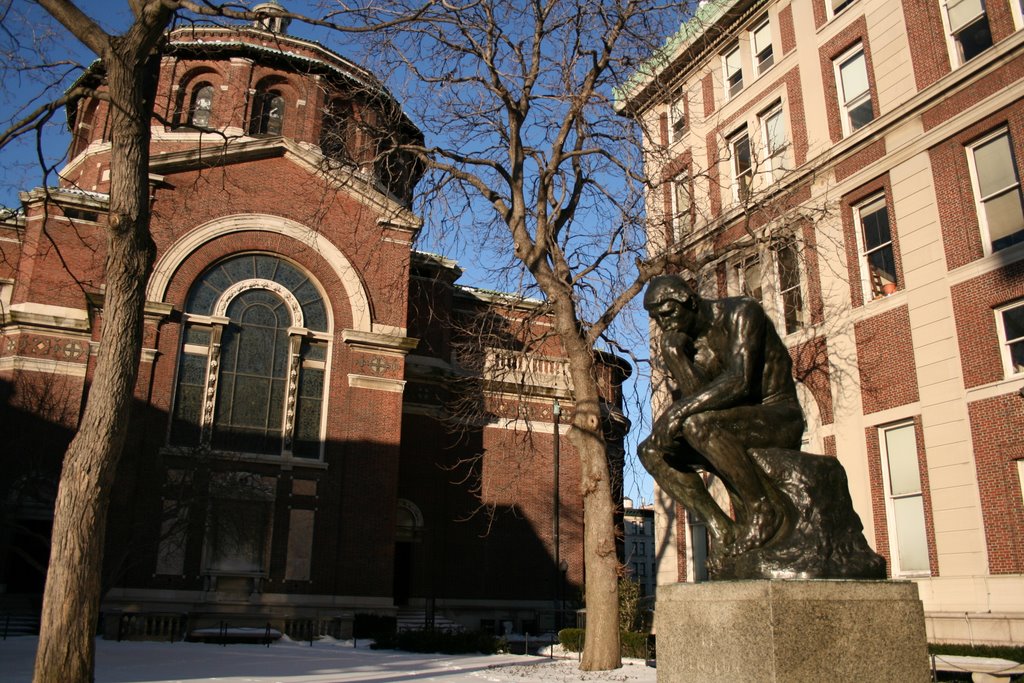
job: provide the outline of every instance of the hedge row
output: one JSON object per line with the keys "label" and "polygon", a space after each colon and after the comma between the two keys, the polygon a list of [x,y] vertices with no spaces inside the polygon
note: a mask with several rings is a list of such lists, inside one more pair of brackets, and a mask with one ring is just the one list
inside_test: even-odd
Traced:
{"label": "hedge row", "polygon": [[[648,642],[649,634],[644,632],[620,631],[621,656],[625,657],[646,659],[648,655]],[[585,638],[585,629],[575,628],[567,628],[559,631],[559,642],[564,649],[571,652],[581,652]]]}
{"label": "hedge row", "polygon": [[402,631],[390,637],[378,638],[372,648],[377,649],[396,649],[410,652],[456,654],[476,653],[489,654],[496,654],[504,642],[492,634],[481,632],[451,632],[431,629]]}

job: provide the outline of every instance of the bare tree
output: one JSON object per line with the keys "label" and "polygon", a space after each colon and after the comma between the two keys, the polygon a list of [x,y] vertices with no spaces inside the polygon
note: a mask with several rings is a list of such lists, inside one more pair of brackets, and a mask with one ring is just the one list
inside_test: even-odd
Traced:
{"label": "bare tree", "polygon": [[[149,148],[161,44],[166,31],[178,13],[249,20],[258,16],[239,5],[177,0],[127,0],[131,14],[122,33],[106,30],[97,17],[86,14],[72,0],[37,0],[37,4],[66,32],[99,58],[102,88],[95,88],[88,79],[79,81],[61,95],[20,106],[20,114],[0,134],[0,149],[24,135],[42,136],[43,127],[62,108],[88,96],[109,102],[110,174],[109,210],[106,228],[105,289],[102,304],[103,331],[93,378],[77,431],[65,455],[55,506],[50,562],[44,596],[34,680],[66,683],[92,681],[94,662],[94,637],[100,601],[102,556],[111,489],[124,441],[141,349],[145,289],[156,251],[149,230]],[[28,67],[52,77],[51,86],[76,69],[70,62],[42,62]],[[284,12],[285,16],[334,29],[350,29],[329,21]],[[5,21],[4,36],[16,45],[18,40]],[[13,5],[7,2],[0,4],[4,17],[10,17]]]}
{"label": "bare tree", "polygon": [[[618,564],[613,516],[616,508],[606,440],[602,428],[598,348],[616,348],[610,335],[613,322],[652,276],[668,265],[669,256],[645,252],[643,199],[646,188],[638,127],[614,112],[614,91],[678,24],[685,7],[643,0],[595,3],[582,0],[486,1],[431,4],[416,20],[369,36],[367,56],[378,59],[375,71],[394,75],[390,87],[400,93],[430,142],[416,150],[429,171],[422,207],[442,239],[457,240],[486,255],[502,288],[542,297],[553,320],[553,329],[567,358],[575,407],[569,436],[581,460],[585,531],[587,631],[581,669],[604,670],[619,667]],[[379,23],[408,15],[414,7],[403,0],[368,3],[362,11],[366,23]]]}

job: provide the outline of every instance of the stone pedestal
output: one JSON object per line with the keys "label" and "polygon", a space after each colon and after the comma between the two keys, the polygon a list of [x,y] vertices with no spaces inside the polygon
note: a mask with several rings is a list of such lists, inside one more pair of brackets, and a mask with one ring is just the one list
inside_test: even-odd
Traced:
{"label": "stone pedestal", "polygon": [[930,680],[923,611],[916,586],[909,582],[830,580],[803,581],[759,580],[659,585],[654,619],[657,638],[657,678],[659,683],[764,682],[779,683],[876,682],[924,683]]}

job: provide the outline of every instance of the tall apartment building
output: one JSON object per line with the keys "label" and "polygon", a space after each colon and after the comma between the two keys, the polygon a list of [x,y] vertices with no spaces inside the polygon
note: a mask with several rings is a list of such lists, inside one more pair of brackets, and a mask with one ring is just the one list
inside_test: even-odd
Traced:
{"label": "tall apartment building", "polygon": [[[306,636],[322,617],[346,630],[357,612],[392,614],[407,609],[476,627],[506,623],[536,633],[555,624],[553,600],[583,582],[580,461],[552,412],[557,398],[568,421],[574,406],[563,355],[550,336],[543,303],[460,286],[458,264],[412,248],[422,223],[410,207],[421,169],[411,157],[389,151],[388,140],[419,141],[423,136],[373,74],[314,42],[289,35],[281,16],[250,26],[193,26],[169,32],[161,58],[149,170],[156,265],[148,285],[143,350],[129,433],[112,501],[107,541],[105,610],[138,614],[139,628],[177,628],[249,618]],[[102,338],[104,239],[110,195],[110,149],[105,97],[77,99],[67,110],[72,149],[59,186],[23,192],[20,210],[0,212],[0,424],[5,425],[0,474],[0,605],[34,605],[41,591],[60,459],[77,425]],[[618,387],[630,369],[609,355],[603,367],[607,414],[624,426]],[[102,94],[104,70],[97,63],[81,79]],[[552,520],[557,486],[561,545],[555,549]],[[555,444],[562,446],[559,479],[554,468]]]}
{"label": "tall apartment building", "polygon": [[654,506],[646,503],[636,507],[630,499],[626,498],[624,502],[623,518],[624,564],[627,575],[639,584],[641,598],[655,596],[657,582],[655,545]]}
{"label": "tall apartment building", "polygon": [[[1019,0],[737,0],[702,3],[642,73],[620,103],[645,129],[648,172],[657,181],[648,198],[651,249],[672,249],[699,265],[691,271],[705,295],[759,297],[789,346],[807,420],[806,450],[838,457],[848,472],[852,496],[870,542],[887,560],[890,577],[915,581],[924,605],[932,640],[1024,643],[1024,199],[1024,4]],[[693,580],[702,556],[703,529],[659,494],[658,523],[661,583]]]}

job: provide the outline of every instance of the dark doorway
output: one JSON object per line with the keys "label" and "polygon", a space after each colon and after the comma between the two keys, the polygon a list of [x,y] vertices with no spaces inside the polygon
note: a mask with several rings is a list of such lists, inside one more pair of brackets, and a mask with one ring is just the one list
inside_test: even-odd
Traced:
{"label": "dark doorway", "polygon": [[405,606],[409,603],[412,574],[412,552],[413,544],[409,542],[396,542],[394,558],[394,573],[393,594],[394,604],[398,606]]}
{"label": "dark doorway", "polygon": [[7,592],[11,594],[29,594],[40,595],[43,591],[49,555],[52,520],[44,519],[18,519],[13,521],[7,555],[7,563],[5,575]]}

